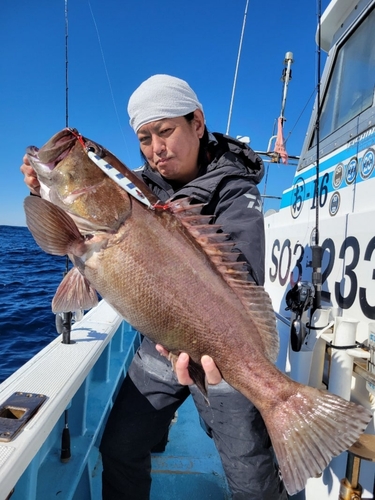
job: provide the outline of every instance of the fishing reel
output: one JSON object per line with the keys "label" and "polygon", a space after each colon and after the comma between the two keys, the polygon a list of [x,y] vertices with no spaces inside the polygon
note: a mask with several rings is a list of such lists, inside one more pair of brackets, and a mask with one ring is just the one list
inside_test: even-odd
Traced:
{"label": "fishing reel", "polygon": [[314,287],[312,283],[305,281],[298,281],[293,288],[289,290],[286,296],[286,303],[287,305],[286,310],[291,310],[295,315],[295,319],[292,321],[290,334],[291,338],[291,346],[293,351],[298,352],[300,351],[306,336],[306,326],[302,321],[302,314],[312,306],[315,293]]}

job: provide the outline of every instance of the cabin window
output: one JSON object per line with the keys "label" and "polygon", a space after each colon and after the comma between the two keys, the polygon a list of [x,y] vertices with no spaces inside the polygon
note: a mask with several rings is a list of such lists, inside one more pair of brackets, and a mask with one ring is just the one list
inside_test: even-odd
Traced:
{"label": "cabin window", "polygon": [[[375,78],[375,9],[370,14],[346,40],[338,51],[329,83],[323,102],[320,124],[320,141],[373,105]],[[313,138],[312,145],[316,144]]]}

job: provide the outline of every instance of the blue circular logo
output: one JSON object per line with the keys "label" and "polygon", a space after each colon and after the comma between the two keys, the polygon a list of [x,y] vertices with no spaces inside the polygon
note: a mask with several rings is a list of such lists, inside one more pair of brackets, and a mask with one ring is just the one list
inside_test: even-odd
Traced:
{"label": "blue circular logo", "polygon": [[329,212],[331,216],[335,216],[337,213],[339,209],[340,205],[340,196],[339,192],[335,192],[331,197],[329,205]]}
{"label": "blue circular logo", "polygon": [[337,189],[340,185],[342,181],[344,174],[344,167],[342,163],[341,163],[336,166],[332,179],[332,181],[333,187]]}
{"label": "blue circular logo", "polygon": [[299,177],[293,186],[291,197],[291,204],[290,208],[292,217],[295,219],[299,216],[302,210],[304,202],[305,196],[305,183],[302,177]]}
{"label": "blue circular logo", "polygon": [[366,178],[370,177],[374,169],[375,163],[375,157],[374,152],[372,149],[368,149],[362,158],[361,169],[360,173],[362,178],[366,179]]}
{"label": "blue circular logo", "polygon": [[356,180],[358,162],[356,157],[355,157],[353,158],[352,158],[347,166],[346,171],[346,180],[347,184],[351,184]]}

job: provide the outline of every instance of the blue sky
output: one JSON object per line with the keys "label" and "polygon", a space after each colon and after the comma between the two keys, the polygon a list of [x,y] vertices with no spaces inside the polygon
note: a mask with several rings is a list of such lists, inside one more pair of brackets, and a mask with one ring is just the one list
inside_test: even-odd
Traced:
{"label": "blue sky", "polygon": [[[141,162],[136,138],[128,123],[126,108],[128,97],[143,80],[156,73],[168,73],[187,80],[197,94],[204,107],[208,129],[225,133],[227,124],[232,88],[246,0],[126,0],[68,0],[69,81],[68,102],[68,124],[110,150],[131,168],[139,166]],[[0,119],[2,192],[0,199],[0,224],[25,225],[23,201],[28,192],[19,169],[25,149],[29,145],[41,146],[54,134],[65,127],[66,111],[65,78],[65,0],[17,0],[2,0],[0,7],[1,28],[0,33]],[[230,135],[250,135],[252,149],[265,151],[280,111],[282,84],[280,80],[285,53],[290,50],[294,55],[293,74],[289,89],[286,110],[285,138],[289,136],[287,146],[289,154],[299,155],[313,104],[311,97],[316,85],[316,46],[317,2],[313,0],[266,0],[250,0],[231,122]],[[270,168],[266,194],[277,195],[291,183],[295,167],[272,164]],[[322,8],[326,7],[328,0],[322,0]],[[263,182],[259,188],[263,194]]]}

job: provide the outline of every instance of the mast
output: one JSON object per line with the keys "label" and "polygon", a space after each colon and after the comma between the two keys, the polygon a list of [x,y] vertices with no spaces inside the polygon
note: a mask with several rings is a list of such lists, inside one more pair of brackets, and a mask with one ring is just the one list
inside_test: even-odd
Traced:
{"label": "mast", "polygon": [[284,114],[286,103],[288,88],[289,81],[292,79],[292,75],[291,66],[293,63],[293,53],[288,51],[285,55],[284,64],[285,66],[283,70],[282,77],[282,81],[284,82],[281,108],[280,117],[283,121],[285,121]]}
{"label": "mast", "polygon": [[281,81],[283,81],[283,90],[281,108],[280,115],[278,119],[276,141],[274,149],[275,153],[278,153],[279,157],[281,157],[283,163],[286,164],[288,163],[288,156],[287,152],[285,148],[285,143],[283,135],[283,125],[286,120],[284,114],[286,103],[287,94],[289,81],[291,80],[291,66],[293,62],[293,52],[287,52],[285,56],[284,63],[285,66],[283,70],[282,75]]}

